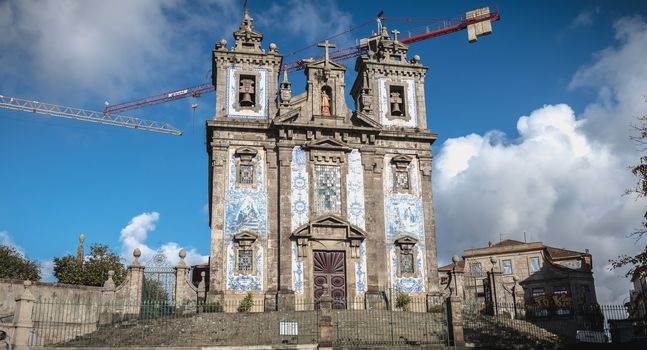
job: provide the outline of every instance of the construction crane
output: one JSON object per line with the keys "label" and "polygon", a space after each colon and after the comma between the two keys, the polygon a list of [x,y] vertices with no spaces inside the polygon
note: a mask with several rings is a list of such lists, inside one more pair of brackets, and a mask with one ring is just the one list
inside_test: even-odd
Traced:
{"label": "construction crane", "polygon": [[[426,22],[436,24],[436,28],[425,27],[422,33],[410,35],[406,37],[397,39],[406,45],[467,29],[468,33],[468,41],[473,44],[479,36],[490,34],[492,30],[491,23],[500,20],[498,8],[491,12],[488,6],[471,11],[468,11],[465,15],[458,18],[450,19],[398,18],[384,17],[382,11],[377,17],[378,29],[381,29],[382,21]],[[195,86],[176,90],[153,96],[147,97],[132,101],[106,106],[103,113],[119,113],[129,110],[145,107],[188,97],[198,97],[205,93],[216,91],[212,84],[202,84]],[[361,40],[354,46],[337,50],[329,54],[331,58],[338,61],[360,56],[364,54],[376,44],[380,35],[376,34]],[[292,72],[304,69],[308,63],[321,59],[323,56],[313,58],[301,59],[286,64],[282,67],[288,72]],[[362,27],[367,23],[363,23],[345,31],[334,35],[330,39]],[[305,48],[292,52],[294,54],[314,45],[310,45]]]}
{"label": "construction crane", "polygon": [[24,99],[0,95],[0,108],[55,116],[65,118],[131,128],[148,131],[170,134],[178,136],[182,135],[182,131],[167,123],[146,120],[138,118],[111,114],[65,106],[62,106]]}

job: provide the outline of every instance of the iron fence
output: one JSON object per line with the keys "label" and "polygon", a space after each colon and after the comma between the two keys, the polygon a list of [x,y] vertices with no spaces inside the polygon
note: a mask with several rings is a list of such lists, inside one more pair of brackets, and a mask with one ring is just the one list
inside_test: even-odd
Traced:
{"label": "iron fence", "polygon": [[140,347],[217,346],[243,346],[261,344],[313,344],[318,342],[318,312],[312,306],[300,305],[305,311],[280,311],[262,312],[264,304],[253,300],[252,305],[241,307],[241,300],[227,300],[217,303],[191,302],[180,304],[161,300],[131,303],[123,301],[115,301],[108,303],[87,303],[76,301],[46,300],[36,300],[32,314],[33,327],[29,346],[109,347],[118,346]]}
{"label": "iron fence", "polygon": [[[480,345],[495,344],[499,345],[516,344],[520,341],[542,345],[560,343],[587,342],[623,342],[647,339],[647,318],[644,307],[639,310],[630,310],[626,305],[607,305],[591,304],[575,306],[550,306],[526,305],[522,303],[499,303],[487,305],[483,302],[474,301],[470,302],[466,301],[463,305],[463,318],[466,341]],[[629,311],[637,311],[630,315]]]}
{"label": "iron fence", "polygon": [[386,292],[372,300],[364,296],[356,298],[346,299],[346,309],[332,309],[333,345],[337,347],[394,346],[414,346],[447,345],[449,341],[446,304],[442,298],[430,298],[426,296],[413,296],[388,292]]}

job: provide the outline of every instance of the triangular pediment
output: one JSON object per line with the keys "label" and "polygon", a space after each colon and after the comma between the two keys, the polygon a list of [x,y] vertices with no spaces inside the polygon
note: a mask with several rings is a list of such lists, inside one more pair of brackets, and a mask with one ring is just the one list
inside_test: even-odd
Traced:
{"label": "triangular pediment", "polygon": [[[306,238],[315,239],[349,240],[364,240],[367,236],[366,232],[357,226],[350,224],[347,220],[335,215],[329,214],[317,218],[301,226],[294,231],[291,236],[292,239]],[[319,228],[332,228],[336,230],[342,230],[336,232],[343,232],[343,234],[333,237],[321,236]]]}
{"label": "triangular pediment", "polygon": [[357,126],[361,126],[368,127],[378,129],[382,129],[382,125],[361,112],[357,111],[352,117],[352,121],[360,125]]}
{"label": "triangular pediment", "polygon": [[329,137],[325,137],[310,142],[305,145],[305,148],[310,149],[334,150],[341,151],[350,151],[351,149],[347,144],[341,141],[334,138]]}
{"label": "triangular pediment", "polygon": [[342,70],[346,70],[346,66],[333,60],[329,59],[328,62],[328,66],[326,66],[326,64],[325,59],[321,59],[321,60],[306,64],[308,68],[325,68]]}
{"label": "triangular pediment", "polygon": [[243,240],[250,241],[254,241],[258,238],[255,234],[248,231],[244,231],[233,236],[233,240],[238,241],[245,241]]}
{"label": "triangular pediment", "polygon": [[341,218],[335,215],[326,215],[316,219],[310,223],[313,226],[348,226],[349,224],[348,222]]}
{"label": "triangular pediment", "polygon": [[404,236],[397,239],[396,239],[395,243],[399,245],[407,244],[410,245],[415,245],[418,241],[418,240],[410,236]]}
{"label": "triangular pediment", "polygon": [[274,124],[292,123],[293,122],[297,119],[300,114],[301,110],[301,106],[296,108],[292,109],[280,115],[276,118],[274,120]]}

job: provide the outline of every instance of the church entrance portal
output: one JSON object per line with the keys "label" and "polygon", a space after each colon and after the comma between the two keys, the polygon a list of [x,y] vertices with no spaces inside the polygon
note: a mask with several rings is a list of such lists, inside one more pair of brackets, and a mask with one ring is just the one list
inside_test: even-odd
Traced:
{"label": "church entrance portal", "polygon": [[323,285],[328,283],[331,295],[333,299],[332,308],[337,309],[346,309],[346,280],[345,257],[345,253],[340,251],[314,251],[313,261],[314,271],[314,295],[316,302],[316,308],[319,309],[319,299],[323,293]]}

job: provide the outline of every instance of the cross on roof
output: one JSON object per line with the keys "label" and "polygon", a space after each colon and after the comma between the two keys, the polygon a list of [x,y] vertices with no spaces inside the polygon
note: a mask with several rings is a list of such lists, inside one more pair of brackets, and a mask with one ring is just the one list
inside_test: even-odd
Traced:
{"label": "cross on roof", "polygon": [[391,31],[394,36],[394,41],[398,41],[398,34],[401,34],[399,33],[401,32],[396,29],[395,29]]}
{"label": "cross on roof", "polygon": [[320,43],[319,42],[318,47],[323,47],[325,51],[325,63],[326,67],[328,65],[329,57],[329,48],[334,48],[337,46],[334,44],[330,44],[327,39],[324,43]]}

